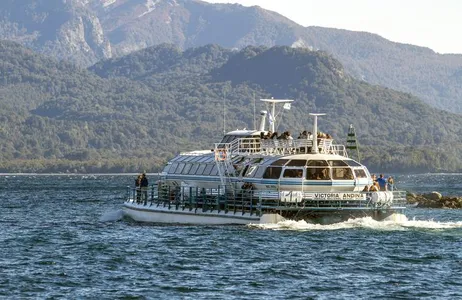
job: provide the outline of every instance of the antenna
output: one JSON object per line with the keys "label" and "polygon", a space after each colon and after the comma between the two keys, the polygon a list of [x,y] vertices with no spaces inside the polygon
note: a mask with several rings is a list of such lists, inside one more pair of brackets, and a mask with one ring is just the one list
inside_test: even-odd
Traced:
{"label": "antenna", "polygon": [[285,99],[275,99],[271,98],[273,99],[259,99],[263,102],[266,102],[272,104],[271,107],[271,111],[269,114],[270,130],[273,132],[275,132],[276,115],[275,112],[276,112],[275,108],[276,104],[281,104],[290,103],[294,101],[295,100]]}
{"label": "antenna", "polygon": [[313,131],[313,142],[312,153],[318,153],[317,136],[317,122],[318,116],[322,116],[326,114],[324,113],[309,113],[309,115],[314,116]]}
{"label": "antenna", "polygon": [[254,130],[257,130],[256,123],[256,106],[255,93],[253,93],[253,108],[254,124]]}
{"label": "antenna", "polygon": [[225,118],[226,114],[226,90],[224,90],[223,93],[223,135],[227,134],[226,133],[226,122],[225,124],[226,120]]}

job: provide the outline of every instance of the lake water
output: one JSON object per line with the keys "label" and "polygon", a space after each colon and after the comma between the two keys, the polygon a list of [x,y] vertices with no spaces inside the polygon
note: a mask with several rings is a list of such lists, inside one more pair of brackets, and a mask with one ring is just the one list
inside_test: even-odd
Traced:
{"label": "lake water", "polygon": [[[9,176],[0,176],[0,298],[11,299],[77,299],[355,299],[379,299],[462,298],[462,210],[422,209],[409,209],[399,222],[379,222],[364,218],[331,225],[316,225],[289,221],[275,225],[223,226],[145,225],[122,218],[121,207],[126,186],[133,185],[134,176],[99,175]],[[397,185],[401,188],[417,192],[438,191],[453,195],[462,194],[462,174],[424,174],[420,175],[396,175]]]}

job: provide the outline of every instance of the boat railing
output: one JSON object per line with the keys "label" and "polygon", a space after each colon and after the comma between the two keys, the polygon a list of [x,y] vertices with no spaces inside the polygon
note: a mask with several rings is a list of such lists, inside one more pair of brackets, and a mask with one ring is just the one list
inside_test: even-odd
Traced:
{"label": "boat railing", "polygon": [[148,191],[143,191],[138,188],[127,187],[126,201],[130,203],[145,206],[161,206],[170,209],[194,210],[242,213],[247,213],[260,215],[271,211],[286,210],[311,210],[372,209],[403,208],[407,205],[406,191],[358,192],[321,192],[281,191],[269,191],[241,189],[234,193],[226,193],[226,187],[208,188],[169,186],[163,183],[150,186]]}
{"label": "boat railing", "polygon": [[[262,139],[254,137],[256,138],[240,138],[235,140],[230,143],[219,143],[215,144],[215,149],[226,150],[228,155],[239,155],[243,156],[258,155],[285,155],[311,153],[312,152],[313,142],[311,139]],[[327,154],[333,154],[345,156],[347,157],[347,152],[345,146],[334,144],[332,139],[319,138],[317,142],[318,146],[318,153]]]}

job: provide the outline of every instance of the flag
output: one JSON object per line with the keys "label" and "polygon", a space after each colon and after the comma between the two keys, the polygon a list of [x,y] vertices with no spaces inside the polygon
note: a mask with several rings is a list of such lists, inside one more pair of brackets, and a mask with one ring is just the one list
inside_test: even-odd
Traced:
{"label": "flag", "polygon": [[291,106],[291,103],[286,103],[283,105],[283,109],[290,110]]}
{"label": "flag", "polygon": [[273,119],[273,115],[272,117],[271,113],[268,112],[268,119],[270,124],[273,124],[274,120]]}

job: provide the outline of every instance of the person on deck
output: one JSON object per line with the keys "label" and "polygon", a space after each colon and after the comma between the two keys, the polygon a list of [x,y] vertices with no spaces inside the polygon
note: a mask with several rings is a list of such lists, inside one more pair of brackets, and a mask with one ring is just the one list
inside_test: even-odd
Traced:
{"label": "person on deck", "polygon": [[139,174],[135,180],[135,188],[136,202],[139,203],[140,201],[140,195],[141,197],[140,188],[142,175],[140,173],[140,176]]}
{"label": "person on deck", "polygon": [[394,187],[394,180],[392,176],[389,176],[387,180],[388,188],[388,190],[393,191]]}
{"label": "person on deck", "polygon": [[140,188],[141,190],[142,198],[142,202],[143,200],[145,205],[147,204],[148,194],[148,180],[145,173],[144,172],[141,176]]}
{"label": "person on deck", "polygon": [[383,174],[380,174],[378,179],[377,180],[378,184],[379,184],[381,192],[382,191],[386,191],[387,189],[387,183],[386,179],[385,179]]}
{"label": "person on deck", "polygon": [[380,187],[377,181],[375,182],[374,182],[372,186],[369,188],[369,192],[376,192],[380,191]]}

